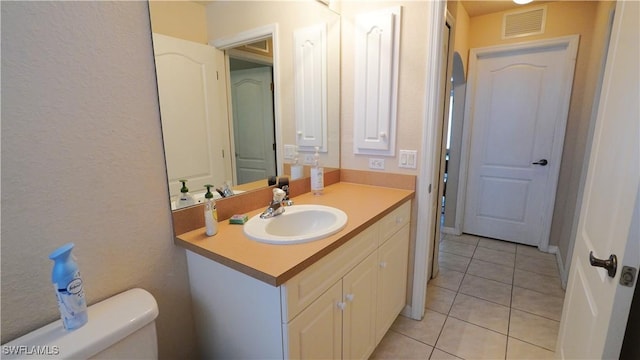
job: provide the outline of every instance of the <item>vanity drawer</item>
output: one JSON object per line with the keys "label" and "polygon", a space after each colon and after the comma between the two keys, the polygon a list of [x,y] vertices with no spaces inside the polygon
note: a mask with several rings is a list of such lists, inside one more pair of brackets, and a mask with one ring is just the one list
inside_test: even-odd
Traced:
{"label": "vanity drawer", "polygon": [[411,210],[411,201],[407,201],[380,220],[378,223],[380,226],[380,234],[379,241],[381,245],[405,225],[409,223]]}
{"label": "vanity drawer", "polygon": [[285,283],[281,288],[281,297],[283,310],[282,315],[282,322],[286,324],[355,266],[378,248],[379,222],[374,224],[326,256]]}

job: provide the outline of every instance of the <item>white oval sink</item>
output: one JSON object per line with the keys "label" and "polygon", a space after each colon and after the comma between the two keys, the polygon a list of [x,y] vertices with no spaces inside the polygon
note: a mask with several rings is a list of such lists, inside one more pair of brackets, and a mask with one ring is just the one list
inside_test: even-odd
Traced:
{"label": "white oval sink", "polygon": [[348,217],[343,211],[336,208],[319,205],[293,205],[286,208],[283,214],[267,219],[260,218],[260,214],[253,216],[244,226],[244,234],[253,240],[260,242],[274,244],[292,244],[308,242],[321,239],[336,233],[344,228],[346,225]]}

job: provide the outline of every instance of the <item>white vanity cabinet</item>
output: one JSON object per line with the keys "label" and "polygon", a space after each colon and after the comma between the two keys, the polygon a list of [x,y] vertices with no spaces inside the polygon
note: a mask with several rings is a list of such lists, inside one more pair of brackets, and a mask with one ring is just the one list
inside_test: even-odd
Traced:
{"label": "white vanity cabinet", "polygon": [[368,358],[405,305],[409,242],[409,224],[411,201],[407,201],[335,250],[279,286],[275,287],[188,251],[189,272],[199,344],[205,358],[318,358],[345,359]]}

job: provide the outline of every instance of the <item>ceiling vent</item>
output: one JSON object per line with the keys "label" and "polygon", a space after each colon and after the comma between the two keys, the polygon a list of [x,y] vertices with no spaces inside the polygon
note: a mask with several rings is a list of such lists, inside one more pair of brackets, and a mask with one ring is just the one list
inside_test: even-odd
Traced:
{"label": "ceiling vent", "polygon": [[526,9],[525,10],[510,12],[505,14],[503,20],[503,31],[502,35],[504,40],[505,39],[542,34],[544,33],[546,18],[546,6]]}

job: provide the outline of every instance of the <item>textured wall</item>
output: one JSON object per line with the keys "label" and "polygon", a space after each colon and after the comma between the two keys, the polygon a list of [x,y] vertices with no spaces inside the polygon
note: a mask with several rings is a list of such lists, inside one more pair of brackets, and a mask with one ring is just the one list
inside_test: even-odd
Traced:
{"label": "textured wall", "polygon": [[190,296],[184,251],[174,246],[171,226],[147,3],[143,2],[10,2],[2,1],[2,37],[1,220],[1,307],[3,343],[59,318],[50,278],[51,265],[48,254],[59,245],[71,241],[76,243],[75,254],[85,281],[88,300],[91,304],[132,287],[141,287],[150,291],[158,301],[160,313],[157,323],[160,357],[165,358],[193,358],[195,348]]}

